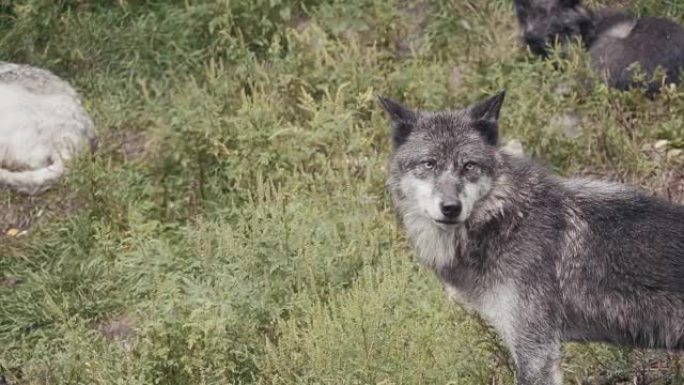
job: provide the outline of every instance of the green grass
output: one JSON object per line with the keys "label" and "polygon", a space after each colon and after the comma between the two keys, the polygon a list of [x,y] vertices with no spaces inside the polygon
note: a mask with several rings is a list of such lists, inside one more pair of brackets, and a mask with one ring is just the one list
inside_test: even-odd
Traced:
{"label": "green grass", "polygon": [[[581,53],[560,64],[560,71],[518,49],[512,2],[505,0],[462,1],[306,0],[208,1],[0,0],[0,59],[43,66],[70,80],[81,92],[100,132],[100,151],[75,163],[70,175],[44,197],[28,198],[1,191],[0,208],[21,210],[35,222],[24,237],[0,237],[0,373],[9,384],[513,384],[508,355],[492,332],[477,319],[447,302],[436,279],[417,264],[394,218],[384,184],[389,146],[387,121],[374,99],[383,94],[422,108],[460,107],[504,87],[509,91],[500,123],[504,137],[520,139],[527,150],[563,175],[590,174],[641,185],[660,195],[682,201],[681,161],[652,149],[653,143],[666,138],[672,147],[684,146],[684,91],[675,88],[651,102],[638,92],[618,93],[593,80]],[[568,385],[597,375],[638,376],[645,360],[642,354],[595,344],[566,346],[563,368]],[[684,7],[673,1],[640,0],[630,6],[635,13],[664,14],[684,22]],[[571,109],[582,115],[582,135],[570,139],[551,121]],[[659,384],[681,383],[678,363],[658,358],[668,367],[657,373]],[[21,224],[0,223],[2,231]]]}

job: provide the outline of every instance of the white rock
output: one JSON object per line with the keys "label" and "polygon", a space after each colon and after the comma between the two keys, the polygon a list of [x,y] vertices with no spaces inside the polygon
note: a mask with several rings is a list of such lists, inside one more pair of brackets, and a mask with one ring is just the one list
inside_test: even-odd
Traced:
{"label": "white rock", "polygon": [[664,150],[668,145],[669,147],[669,140],[664,140],[664,139],[656,142],[653,147],[656,150]]}
{"label": "white rock", "polygon": [[521,156],[524,155],[524,149],[522,144],[519,140],[515,139],[512,139],[508,141],[500,148],[501,151],[506,153],[510,155],[517,155]]}

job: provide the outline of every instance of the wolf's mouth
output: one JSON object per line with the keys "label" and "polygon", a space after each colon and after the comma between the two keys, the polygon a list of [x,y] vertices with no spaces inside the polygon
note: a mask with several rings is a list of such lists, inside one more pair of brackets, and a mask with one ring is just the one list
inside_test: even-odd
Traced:
{"label": "wolf's mouth", "polygon": [[437,222],[441,224],[445,224],[452,225],[458,224],[458,222],[457,221],[439,220],[435,220],[435,222]]}

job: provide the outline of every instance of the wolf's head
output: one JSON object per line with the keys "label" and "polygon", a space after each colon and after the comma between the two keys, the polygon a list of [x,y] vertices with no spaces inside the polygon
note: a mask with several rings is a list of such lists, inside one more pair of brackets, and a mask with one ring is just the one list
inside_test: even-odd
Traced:
{"label": "wolf's head", "polygon": [[380,103],[387,112],[391,121],[393,144],[390,166],[389,186],[399,215],[404,219],[410,218],[432,223],[441,228],[446,228],[466,222],[480,201],[488,195],[497,176],[497,157],[498,116],[505,94],[502,92],[491,98],[458,111],[426,112],[414,111],[396,102],[380,97]]}
{"label": "wolf's head", "polygon": [[593,39],[593,27],[591,13],[581,4],[581,0],[514,0],[516,12],[519,24],[521,40],[527,45],[534,54],[544,57],[548,57],[550,48],[557,42],[562,46],[577,38],[581,38],[585,44],[589,44]]}

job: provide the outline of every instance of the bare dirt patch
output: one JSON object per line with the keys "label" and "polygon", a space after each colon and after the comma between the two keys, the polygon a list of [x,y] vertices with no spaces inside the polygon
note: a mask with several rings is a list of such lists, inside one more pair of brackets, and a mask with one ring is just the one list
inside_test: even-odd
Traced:
{"label": "bare dirt patch", "polygon": [[19,278],[14,276],[7,276],[3,277],[0,277],[0,288],[14,289],[12,288],[14,288],[22,282],[23,281]]}
{"label": "bare dirt patch", "polygon": [[103,322],[99,325],[98,329],[103,336],[109,341],[128,339],[135,336],[134,323],[127,317],[116,317]]}
{"label": "bare dirt patch", "polygon": [[113,343],[119,343],[125,350],[129,351],[131,348],[131,344],[137,333],[135,329],[136,325],[132,318],[124,315],[121,315],[105,320],[98,325],[97,329],[108,342]]}
{"label": "bare dirt patch", "polygon": [[13,237],[20,236],[32,226],[43,214],[47,199],[43,196],[25,196],[12,192],[7,189],[0,189],[0,195],[6,195],[0,202],[0,236]]}
{"label": "bare dirt patch", "polygon": [[69,192],[63,187],[59,186],[55,186],[45,193],[37,196],[29,196],[13,192],[6,189],[0,190],[0,238],[18,238],[28,234],[31,229],[48,218],[61,217],[68,217],[73,215],[83,207],[79,202],[74,192]]}
{"label": "bare dirt patch", "polygon": [[117,157],[121,157],[123,161],[127,162],[139,159],[143,157],[147,151],[148,139],[144,132],[132,127],[125,126],[121,128],[115,128],[111,129],[100,138],[100,148],[102,152],[113,155]]}
{"label": "bare dirt patch", "polygon": [[135,131],[125,130],[119,132],[119,138],[121,142],[121,147],[120,151],[121,153],[127,161],[137,159],[143,156],[146,150],[147,143],[147,139],[143,133]]}

